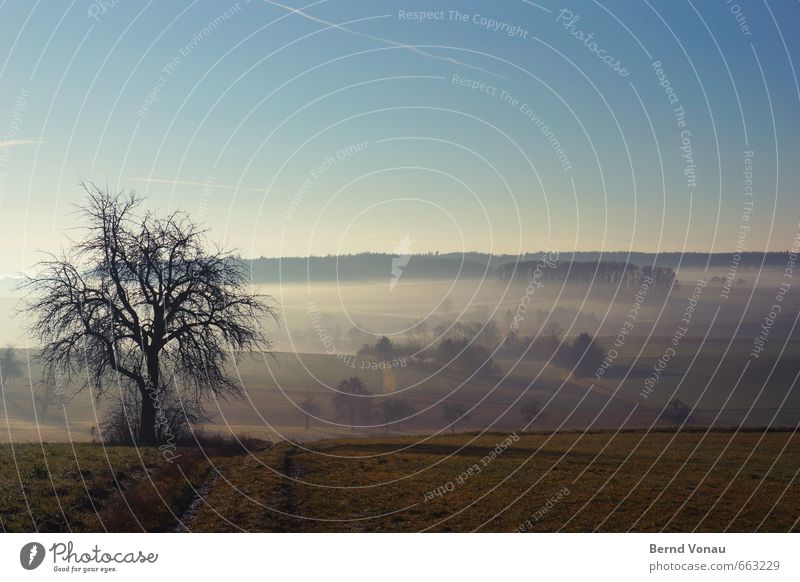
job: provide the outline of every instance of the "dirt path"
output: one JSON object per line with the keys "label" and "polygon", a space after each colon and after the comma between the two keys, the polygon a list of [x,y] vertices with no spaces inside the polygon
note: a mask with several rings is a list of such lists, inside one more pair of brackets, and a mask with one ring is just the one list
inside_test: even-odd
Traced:
{"label": "dirt path", "polygon": [[284,454],[283,461],[283,475],[279,491],[278,508],[282,514],[278,517],[279,532],[294,532],[303,531],[303,520],[293,517],[298,511],[298,505],[295,490],[298,485],[295,480],[301,479],[304,472],[301,463],[297,460],[297,456],[299,449],[292,447]]}
{"label": "dirt path", "polygon": [[178,524],[176,524],[172,531],[176,533],[186,533],[191,531],[191,526],[197,517],[211,491],[215,485],[220,473],[224,466],[217,466],[199,488],[187,509],[181,515]]}

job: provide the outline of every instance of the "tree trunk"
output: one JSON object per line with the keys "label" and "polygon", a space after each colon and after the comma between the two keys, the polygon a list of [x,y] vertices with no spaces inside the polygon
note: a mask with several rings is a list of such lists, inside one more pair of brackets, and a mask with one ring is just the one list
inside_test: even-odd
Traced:
{"label": "tree trunk", "polygon": [[142,392],[142,401],[139,436],[140,443],[144,445],[157,445],[158,441],[156,433],[156,427],[157,413],[156,400],[159,395],[158,391],[159,383],[159,367],[157,355],[152,354],[148,354],[146,358],[147,362],[147,366],[148,376],[145,388]]}
{"label": "tree trunk", "polygon": [[157,440],[155,428],[156,418],[156,408],[153,399],[151,399],[151,387],[142,392],[142,400],[140,424],[139,435],[139,444],[146,445],[157,445]]}

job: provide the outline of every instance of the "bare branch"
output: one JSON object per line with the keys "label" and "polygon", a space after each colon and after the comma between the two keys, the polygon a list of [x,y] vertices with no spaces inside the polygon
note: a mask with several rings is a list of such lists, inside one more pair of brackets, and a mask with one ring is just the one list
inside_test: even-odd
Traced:
{"label": "bare branch", "polygon": [[100,396],[106,393],[110,382],[137,394],[141,425],[135,432],[144,442],[155,439],[156,403],[189,397],[198,405],[207,396],[223,397],[240,394],[241,388],[228,374],[229,365],[239,360],[242,353],[269,351],[271,345],[262,328],[262,320],[277,317],[269,299],[250,290],[245,266],[222,248],[209,248],[205,232],[180,211],[162,217],[140,210],[143,199],[132,193],[111,194],[91,183],[84,183],[88,201],[79,209],[86,222],[84,234],[69,251],[41,262],[37,273],[23,284],[28,291],[25,310],[32,316],[31,332],[43,345],[40,355],[47,375],[57,370],[72,379],[80,373],[84,378],[82,386],[92,386]]}

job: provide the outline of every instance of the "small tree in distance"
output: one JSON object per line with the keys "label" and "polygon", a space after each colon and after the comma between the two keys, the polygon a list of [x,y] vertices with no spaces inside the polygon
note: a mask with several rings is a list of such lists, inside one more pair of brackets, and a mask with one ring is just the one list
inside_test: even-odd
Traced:
{"label": "small tree in distance", "polygon": [[347,421],[353,431],[357,424],[368,424],[372,408],[372,402],[371,395],[363,381],[358,377],[353,377],[341,381],[337,386],[337,392],[333,399],[333,404],[339,418]]}
{"label": "small tree in distance", "polygon": [[672,399],[666,406],[662,412],[661,417],[677,426],[683,425],[685,423],[691,418],[691,408],[679,399]]}
{"label": "small tree in distance", "polygon": [[602,363],[605,356],[605,351],[602,345],[587,332],[582,332],[574,341],[571,345],[563,344],[557,355],[557,359],[561,365],[571,367],[574,375],[578,377],[588,377],[592,375]]}
{"label": "small tree in distance", "polygon": [[538,402],[534,399],[530,399],[524,404],[520,410],[520,413],[523,418],[526,425],[529,430],[529,426],[536,417],[540,414],[541,408]]}
{"label": "small tree in distance", "polygon": [[0,378],[3,384],[12,379],[21,377],[23,372],[21,363],[17,356],[14,346],[8,345],[1,349],[0,350]]}
{"label": "small tree in distance", "polygon": [[451,431],[451,435],[454,435],[455,431],[455,427],[458,422],[467,420],[469,416],[466,412],[466,407],[459,403],[446,403],[442,408],[442,415],[448,423]]}
{"label": "small tree in distance", "polygon": [[405,400],[394,398],[385,399],[381,404],[381,408],[383,412],[384,419],[385,433],[389,435],[389,428],[390,424],[404,419],[412,415],[416,410],[412,404]]}
{"label": "small tree in distance", "polygon": [[36,391],[36,398],[39,407],[40,421],[46,421],[48,412],[51,407],[62,405],[64,401],[63,396],[63,386],[60,386],[56,378],[41,381]]}
{"label": "small tree in distance", "polygon": [[391,360],[396,355],[395,348],[392,341],[386,336],[382,336],[376,343],[374,348],[375,356],[379,359],[383,361]]}
{"label": "small tree in distance", "polygon": [[304,418],[306,431],[310,428],[310,417],[319,415],[321,408],[320,406],[312,397],[308,396],[299,404],[300,410],[300,415]]}

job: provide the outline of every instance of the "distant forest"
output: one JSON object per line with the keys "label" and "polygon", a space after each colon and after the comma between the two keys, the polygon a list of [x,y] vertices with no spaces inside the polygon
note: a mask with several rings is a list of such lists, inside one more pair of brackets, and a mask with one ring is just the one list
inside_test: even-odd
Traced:
{"label": "distant forest", "polygon": [[[614,283],[621,276],[632,277],[635,271],[637,278],[642,268],[654,267],[661,283],[677,267],[729,267],[738,256],[738,268],[758,268],[762,266],[786,266],[787,252],[704,253],[676,253],[577,252],[561,254],[556,272],[549,273],[548,277],[561,277],[574,263],[570,279],[593,272],[600,261],[602,265],[602,276]],[[251,272],[252,280],[256,283],[319,281],[359,281],[391,278],[393,262],[398,256],[387,253],[361,253],[349,255],[308,257],[266,258],[243,260]],[[513,271],[516,262],[516,277],[526,277],[543,253],[527,253],[523,255],[492,255],[485,253],[426,253],[411,255],[402,271],[402,279],[449,280],[456,278],[484,278],[505,280]],[[625,272],[626,263],[629,271]]]}
{"label": "distant forest", "polygon": [[653,288],[667,291],[671,288],[676,278],[676,274],[670,266],[640,267],[631,263],[611,261],[576,261],[545,264],[540,261],[535,260],[516,263],[508,263],[497,267],[498,278],[502,283],[511,279],[523,282],[536,281],[543,283],[561,283],[605,285],[632,287],[646,284]]}

